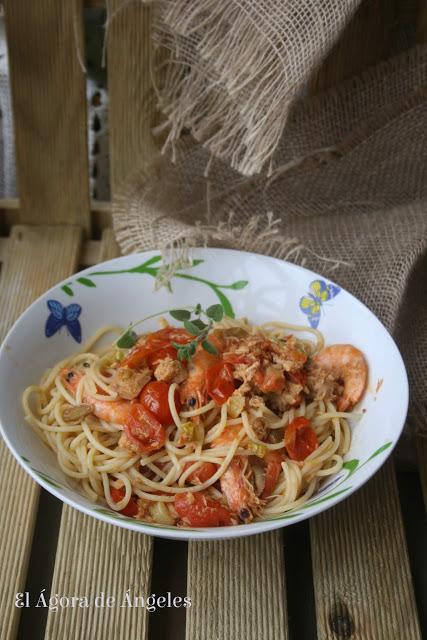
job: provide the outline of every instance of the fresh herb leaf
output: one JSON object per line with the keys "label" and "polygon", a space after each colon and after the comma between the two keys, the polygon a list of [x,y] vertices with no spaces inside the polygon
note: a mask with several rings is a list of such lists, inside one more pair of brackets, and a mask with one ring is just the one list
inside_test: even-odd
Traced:
{"label": "fresh herb leaf", "polygon": [[207,340],[205,340],[201,342],[203,349],[209,353],[210,353],[217,356],[218,352],[214,345],[210,342]]}
{"label": "fresh herb leaf", "polygon": [[191,316],[191,312],[187,310],[183,309],[174,309],[169,312],[171,316],[175,319],[179,321],[189,320]]}
{"label": "fresh herb leaf", "polygon": [[214,321],[218,322],[222,320],[224,314],[224,310],[221,304],[217,304],[210,306],[206,311],[206,315],[211,319]]}
{"label": "fresh herb leaf", "polygon": [[200,330],[198,326],[193,322],[189,320],[184,320],[183,325],[184,323],[184,328],[191,334],[195,336],[197,336],[200,334]]}
{"label": "fresh herb leaf", "polygon": [[197,304],[195,308],[195,311],[194,311],[196,315],[200,315],[202,311],[202,308],[200,304]]}
{"label": "fresh herb leaf", "polygon": [[130,348],[134,346],[137,341],[138,337],[136,333],[133,331],[129,329],[123,334],[119,338],[116,343],[117,347],[122,348]]}
{"label": "fresh herb leaf", "polygon": [[201,331],[204,331],[208,326],[207,324],[200,319],[198,318],[192,320],[192,323],[198,327]]}

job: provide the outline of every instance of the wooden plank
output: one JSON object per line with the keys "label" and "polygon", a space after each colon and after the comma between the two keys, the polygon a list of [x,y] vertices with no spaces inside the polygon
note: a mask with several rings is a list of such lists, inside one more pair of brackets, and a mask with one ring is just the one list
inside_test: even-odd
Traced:
{"label": "wooden plank", "polygon": [[120,183],[134,172],[151,161],[158,152],[157,144],[150,132],[156,117],[155,104],[151,87],[150,69],[152,50],[150,35],[150,8],[138,2],[125,3],[121,0],[110,0],[110,22],[108,30],[108,77],[110,110],[109,119],[112,192],[115,193]]}
{"label": "wooden plank", "polygon": [[[66,277],[75,270],[78,259],[80,243],[80,232],[79,228],[49,227],[32,227],[16,226],[12,230],[2,270],[0,290],[0,333],[2,338],[18,315],[38,296],[57,281]],[[17,464],[2,441],[0,445],[0,484],[2,488],[0,495],[0,557],[0,618],[1,622],[0,639],[5,640],[14,639],[21,609],[14,608],[15,594],[24,589],[28,560],[37,508],[39,492],[38,486]]]}
{"label": "wooden plank", "polygon": [[367,68],[387,58],[394,53],[397,26],[412,22],[415,26],[417,20],[419,0],[407,0],[403,2],[399,0],[363,0],[354,16],[321,66],[313,75],[310,84],[310,92],[315,93],[325,90],[337,84],[344,79],[359,74]]}
{"label": "wooden plank", "polygon": [[[149,594],[151,575],[153,538],[100,522],[65,505],[62,515],[55,566],[51,589],[51,593],[88,595],[92,603],[88,608],[68,608],[48,613],[45,638],[55,640],[59,638],[90,638],[94,640],[103,640],[108,637],[117,638],[137,638],[143,640],[148,636],[148,611],[141,608],[120,607],[129,588],[131,597]],[[103,233],[99,261],[107,260],[119,254],[112,229],[106,229]],[[102,592],[117,599],[112,608],[96,608],[93,603],[96,596]]]}
{"label": "wooden plank", "polygon": [[349,499],[311,521],[311,533],[313,568],[318,630],[318,637],[322,640],[378,640],[383,638],[389,640],[421,640],[415,601],[393,463],[389,461],[368,484]]}
{"label": "wooden plank", "polygon": [[[90,226],[92,230],[92,234],[97,235],[105,228],[112,226],[111,206],[111,202],[107,201],[96,201],[92,200],[90,203]],[[0,234],[6,237],[12,225],[18,224],[20,219],[19,204],[19,199],[0,199]]]}
{"label": "wooden plank", "polygon": [[284,566],[282,548],[282,540],[280,532],[270,532],[266,534],[232,540],[189,543],[188,570],[188,584],[187,593],[192,597],[192,605],[187,613],[186,640],[225,640],[241,638],[248,640],[284,640],[288,637],[285,601]]}
{"label": "wooden plank", "polygon": [[38,0],[32,3],[25,0],[5,0],[5,10],[15,129],[18,185],[21,204],[20,213],[20,222],[28,223],[65,224],[81,224],[89,229],[89,193],[86,115],[87,110],[85,78],[78,57],[83,57],[82,14],[82,3],[78,0],[59,2],[55,0]]}
{"label": "wooden plank", "polygon": [[[152,538],[100,522],[65,505],[63,510],[51,593],[87,595],[91,605],[87,608],[69,608],[48,612],[45,638],[55,640],[59,638],[91,638],[91,640],[103,640],[107,638],[135,638],[143,640],[147,637],[148,615],[146,608],[120,606],[124,601],[128,588],[131,597],[149,594],[151,574]],[[93,600],[103,592],[106,598],[110,596],[115,598],[114,607],[96,608]]]}
{"label": "wooden plank", "polygon": [[416,436],[416,441],[418,460],[418,465],[425,506],[427,510],[427,437]]}

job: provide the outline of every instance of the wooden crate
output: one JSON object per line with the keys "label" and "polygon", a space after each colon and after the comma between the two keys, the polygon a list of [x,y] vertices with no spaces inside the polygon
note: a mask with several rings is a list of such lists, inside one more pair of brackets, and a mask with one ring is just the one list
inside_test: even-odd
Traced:
{"label": "wooden crate", "polygon": [[[0,446],[0,555],[1,561],[0,638],[98,639],[277,640],[419,640],[427,634],[425,599],[425,523],[418,474],[396,474],[392,460],[360,491],[341,504],[310,521],[264,535],[232,541],[183,543],[159,540],[105,524],[77,512],[43,491],[19,468],[2,442]],[[82,2],[78,0],[5,1],[15,124],[19,201],[0,201],[0,259],[2,264],[0,294],[2,337],[26,306],[46,289],[80,268],[119,255],[111,228],[110,203],[90,203],[87,164],[85,79],[76,54],[76,42],[83,42]],[[122,177],[156,153],[148,122],[141,122],[142,100],[149,90],[148,62],[150,10],[137,1],[129,3],[112,24],[108,38],[110,115],[111,174],[113,194]],[[311,83],[314,91],[383,57],[390,51],[390,24],[418,15],[419,38],[426,34],[426,11],[416,2],[373,0],[365,2],[346,34]],[[191,609],[165,609],[152,614],[141,608],[75,609],[15,608],[15,594],[28,590],[37,596],[43,588],[49,594],[96,596],[100,592],[123,597],[128,589],[141,594],[192,596]],[[419,442],[420,476],[426,498],[427,444]],[[371,38],[361,49],[356,46],[367,28]],[[122,0],[109,0],[111,12],[119,7]]]}

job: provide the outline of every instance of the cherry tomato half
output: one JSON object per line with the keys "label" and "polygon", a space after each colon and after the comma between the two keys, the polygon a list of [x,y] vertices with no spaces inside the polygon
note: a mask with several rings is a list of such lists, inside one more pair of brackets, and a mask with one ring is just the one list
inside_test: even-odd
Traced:
{"label": "cherry tomato half", "polygon": [[150,411],[140,403],[136,402],[131,404],[129,411],[129,415],[124,426],[124,431],[126,436],[139,452],[143,454],[158,450],[165,444],[166,432],[164,427]]}
{"label": "cherry tomato half", "polygon": [[301,461],[305,459],[309,455],[319,446],[318,440],[315,432],[310,426],[310,421],[303,417],[296,417],[285,429],[284,443],[289,457],[294,460]]}
{"label": "cherry tomato half", "polygon": [[260,497],[264,499],[272,495],[278,481],[282,469],[281,464],[283,462],[284,458],[283,452],[275,450],[269,450],[264,459],[266,463],[265,480],[264,488]]}
{"label": "cherry tomato half", "polygon": [[[143,387],[139,397],[141,404],[149,410],[163,426],[168,426],[173,423],[173,418],[170,411],[168,399],[168,395],[170,386],[168,383],[161,381],[151,381]],[[175,396],[175,405],[178,412],[181,410],[181,404],[179,399],[179,395],[176,391]]]}
{"label": "cherry tomato half", "polygon": [[[124,509],[120,510],[120,513],[129,517],[132,517],[138,514],[138,509],[137,500],[135,496],[131,496],[130,500]],[[110,493],[112,498],[115,503],[120,502],[125,495],[125,487],[116,488],[110,485]]]}
{"label": "cherry tomato half", "polygon": [[[179,344],[185,344],[191,341],[192,337],[188,332],[183,329],[172,327],[167,327],[152,333],[147,336],[142,343],[136,345],[122,361],[122,366],[127,366],[131,368],[137,368],[144,364],[146,361],[150,364],[159,359],[168,355],[176,359],[176,350],[171,343],[175,342]],[[164,355],[158,355],[164,350]]]}
{"label": "cherry tomato half", "polygon": [[203,492],[190,492],[176,494],[174,500],[174,506],[179,516],[185,524],[195,527],[210,527],[231,525],[237,523],[232,513],[228,508],[217,501],[204,495]]}
{"label": "cherry tomato half", "polygon": [[[210,462],[204,462],[187,477],[187,481],[194,484],[202,484],[211,478],[216,472],[219,466]],[[184,466],[184,471],[194,464],[194,461],[188,461]]]}
{"label": "cherry tomato half", "polygon": [[220,360],[209,367],[206,372],[206,389],[208,396],[220,405],[225,403],[235,390],[235,386],[233,376],[233,370],[231,365]]}

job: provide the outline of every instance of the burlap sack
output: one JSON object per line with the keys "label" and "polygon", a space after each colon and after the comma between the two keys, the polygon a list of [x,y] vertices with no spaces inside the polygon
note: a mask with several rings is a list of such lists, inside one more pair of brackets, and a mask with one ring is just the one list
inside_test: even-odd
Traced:
{"label": "burlap sack", "polygon": [[327,54],[361,0],[232,0],[225,2],[214,0],[154,0],[155,18],[153,30],[154,41],[160,53],[162,73],[155,75],[160,81],[157,88],[159,104],[170,125],[167,144],[179,139],[184,129],[189,129],[195,138],[216,157],[223,159],[242,174],[251,175],[258,173],[268,162],[277,148],[292,105],[306,83],[312,71]]}
{"label": "burlap sack", "polygon": [[325,94],[299,104],[288,119],[280,146],[274,158],[275,168],[272,176],[263,175],[245,179],[220,160],[212,160],[208,179],[202,174],[210,155],[201,146],[184,139],[180,146],[176,164],[163,157],[146,171],[138,173],[123,188],[114,202],[114,227],[123,252],[159,247],[182,247],[204,244],[239,248],[287,258],[328,275],[357,296],[373,310],[397,339],[409,372],[411,391],[410,421],[420,433],[427,434],[427,378],[425,374],[427,341],[427,46],[419,47],[379,66]]}

